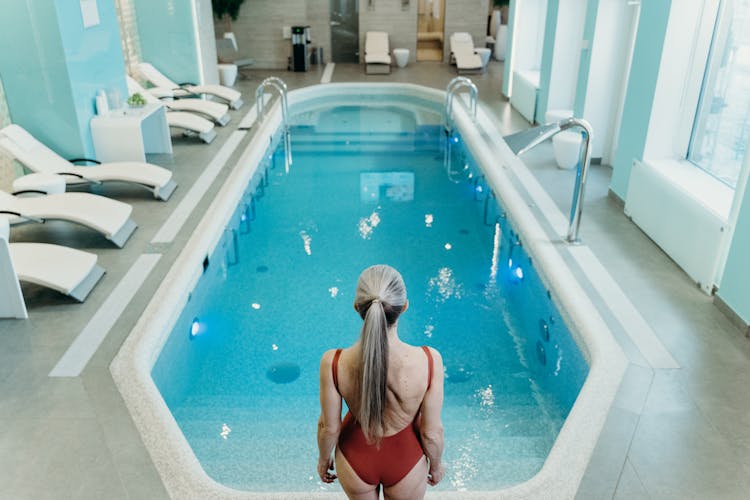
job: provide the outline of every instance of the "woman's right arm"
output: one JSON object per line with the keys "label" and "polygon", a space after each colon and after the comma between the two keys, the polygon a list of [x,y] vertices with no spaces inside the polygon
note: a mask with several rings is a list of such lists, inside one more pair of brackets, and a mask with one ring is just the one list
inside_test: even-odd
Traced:
{"label": "woman's right arm", "polygon": [[426,393],[422,404],[420,430],[423,449],[429,461],[428,483],[434,486],[441,481],[445,473],[445,466],[442,462],[442,456],[444,445],[444,439],[441,412],[443,401],[444,369],[441,355],[437,350],[430,348],[433,359],[433,371],[429,389]]}
{"label": "woman's right arm", "polygon": [[342,404],[341,397],[334,384],[332,373],[332,361],[335,350],[330,350],[323,354],[320,365],[320,396],[321,414],[319,419],[317,437],[319,450],[318,473],[322,481],[328,483],[332,482],[336,477],[334,470],[333,451],[337,442],[341,426],[341,418]]}

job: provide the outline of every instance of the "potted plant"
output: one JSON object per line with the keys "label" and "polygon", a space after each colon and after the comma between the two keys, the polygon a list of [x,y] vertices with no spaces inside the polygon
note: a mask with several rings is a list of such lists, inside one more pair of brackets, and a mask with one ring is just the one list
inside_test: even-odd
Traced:
{"label": "potted plant", "polygon": [[232,32],[231,20],[236,21],[238,17],[240,8],[244,1],[245,0],[212,0],[212,6],[213,12],[216,18],[224,23],[224,32]]}

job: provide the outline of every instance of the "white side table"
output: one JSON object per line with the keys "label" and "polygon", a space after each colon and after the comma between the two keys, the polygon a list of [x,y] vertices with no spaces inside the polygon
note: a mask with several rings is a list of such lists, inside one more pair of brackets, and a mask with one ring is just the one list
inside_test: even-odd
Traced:
{"label": "white side table", "polygon": [[[33,173],[18,178],[13,181],[13,189],[14,193],[34,195],[57,194],[65,192],[66,184],[65,179],[59,175],[48,173]],[[24,191],[31,191],[25,194]]]}
{"label": "white side table", "polygon": [[165,107],[160,103],[149,103],[142,107],[112,111],[107,114],[93,117],[91,121],[91,131],[97,160],[101,162],[126,161],[146,161],[145,153],[161,153],[172,154],[171,137],[166,117]]}

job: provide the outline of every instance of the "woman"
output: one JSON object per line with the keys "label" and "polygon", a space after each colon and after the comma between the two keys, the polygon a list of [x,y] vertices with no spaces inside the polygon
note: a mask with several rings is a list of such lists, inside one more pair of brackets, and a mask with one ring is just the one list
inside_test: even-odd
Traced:
{"label": "woman", "polygon": [[[378,499],[381,484],[386,499],[416,499],[424,497],[427,484],[437,485],[443,477],[446,468],[441,460],[443,448],[443,431],[440,415],[443,399],[443,367],[441,355],[432,348],[410,346],[399,339],[397,329],[398,316],[409,308],[403,278],[394,268],[378,264],[367,269],[359,276],[354,307],[364,321],[359,340],[347,349],[328,350],[322,357],[320,371],[321,414],[318,427],[319,460],[318,473],[323,482],[330,483],[338,478],[349,499]],[[350,410],[341,422],[342,398]],[[335,447],[335,474],[333,453]]]}

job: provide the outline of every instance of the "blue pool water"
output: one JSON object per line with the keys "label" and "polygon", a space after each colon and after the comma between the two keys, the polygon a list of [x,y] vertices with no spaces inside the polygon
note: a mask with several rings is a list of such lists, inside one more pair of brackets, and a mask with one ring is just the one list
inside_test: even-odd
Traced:
{"label": "blue pool water", "polygon": [[282,151],[271,152],[260,170],[267,177],[248,193],[194,291],[151,373],[169,408],[208,475],[227,486],[250,491],[320,491],[340,488],[321,484],[316,476],[319,360],[324,350],[351,345],[359,334],[360,320],[352,308],[356,279],[364,267],[385,262],[402,271],[411,305],[400,321],[399,334],[406,343],[432,345],[442,353],[446,369],[444,419],[448,475],[438,488],[452,490],[492,490],[527,480],[540,469],[587,375],[587,366],[508,220],[490,193],[459,136],[451,137],[450,172],[445,169],[445,136],[437,114],[395,106],[346,106],[307,111],[297,116],[291,132],[295,163],[285,172]]}

